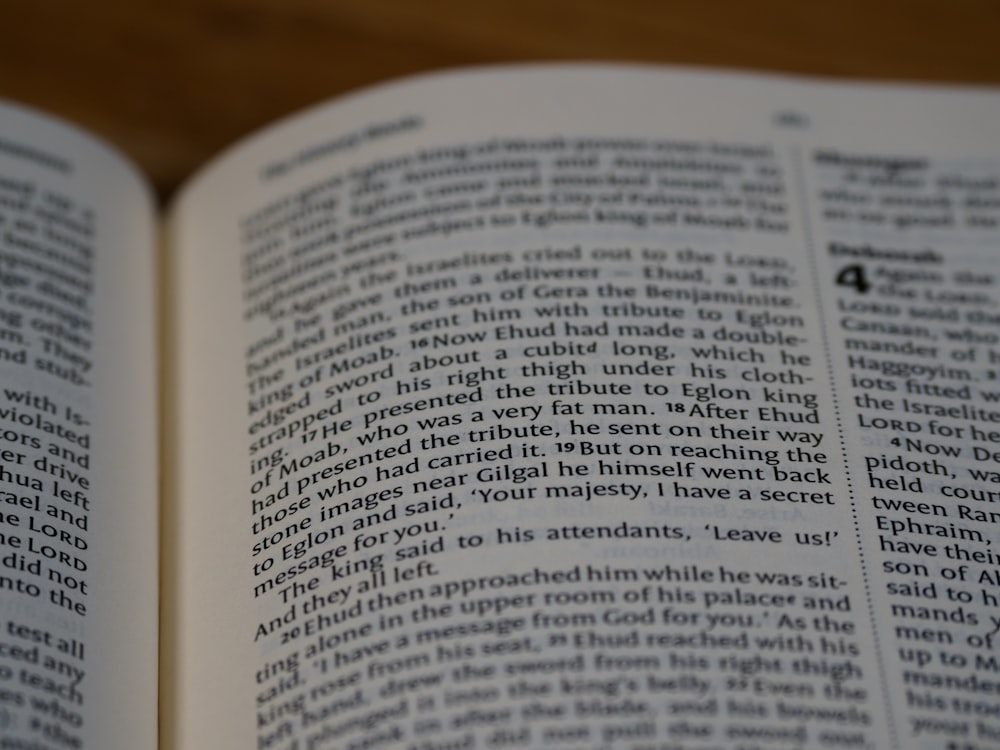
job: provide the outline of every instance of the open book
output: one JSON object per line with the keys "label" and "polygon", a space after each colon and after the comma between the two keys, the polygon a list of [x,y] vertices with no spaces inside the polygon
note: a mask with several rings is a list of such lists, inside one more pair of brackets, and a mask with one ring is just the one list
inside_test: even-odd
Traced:
{"label": "open book", "polygon": [[386,86],[302,114],[232,149],[190,182],[161,222],[141,176],[92,138],[12,105],[0,110],[0,748],[296,748],[455,750],[467,748],[1000,748],[1000,286],[1000,96],[996,92],[852,85],[646,68],[565,66],[448,73]]}

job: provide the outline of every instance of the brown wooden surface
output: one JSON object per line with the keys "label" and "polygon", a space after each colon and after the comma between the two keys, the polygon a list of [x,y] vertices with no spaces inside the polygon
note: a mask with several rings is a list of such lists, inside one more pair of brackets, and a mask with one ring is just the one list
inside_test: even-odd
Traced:
{"label": "brown wooden surface", "polygon": [[201,163],[231,142],[273,120],[308,105],[364,85],[415,72],[462,65],[533,60],[617,60],[725,66],[843,77],[1000,84],[1000,2],[993,0],[773,0],[769,2],[694,0],[507,0],[503,2],[448,0],[174,0],[155,3],[139,0],[0,0],[4,31],[0,52],[0,96],[53,112],[103,136],[131,156],[148,173],[163,199]]}

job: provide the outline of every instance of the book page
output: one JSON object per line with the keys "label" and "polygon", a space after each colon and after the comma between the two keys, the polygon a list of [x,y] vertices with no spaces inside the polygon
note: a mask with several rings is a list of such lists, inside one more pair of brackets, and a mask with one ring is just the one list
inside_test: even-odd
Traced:
{"label": "book page", "polygon": [[294,748],[693,747],[800,747],[935,748],[994,745],[1000,737],[996,558],[997,285],[1000,176],[994,129],[1000,104],[996,93],[852,86],[646,69],[559,67],[447,74],[367,92],[273,128],[208,168],[175,206],[178,444],[173,634],[167,746]]}
{"label": "book page", "polygon": [[155,348],[153,276],[153,205],[147,185],[120,157],[90,137],[34,113],[0,103],[0,527],[0,746],[7,748],[154,748],[156,743],[158,595]]}

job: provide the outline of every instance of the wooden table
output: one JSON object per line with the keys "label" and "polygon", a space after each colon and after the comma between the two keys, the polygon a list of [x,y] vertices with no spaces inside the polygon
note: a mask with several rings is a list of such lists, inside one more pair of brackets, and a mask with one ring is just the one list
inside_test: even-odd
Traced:
{"label": "wooden table", "polygon": [[619,60],[738,67],[834,76],[1000,85],[1000,3],[995,0],[774,0],[767,2],[700,0],[506,0],[497,3],[472,0],[198,0],[144,1],[0,0],[5,33],[0,49],[0,97],[25,102],[73,121],[115,143],[145,169],[164,200],[187,175],[226,145],[273,120],[305,106],[358,87],[409,73],[462,65],[535,60]]}

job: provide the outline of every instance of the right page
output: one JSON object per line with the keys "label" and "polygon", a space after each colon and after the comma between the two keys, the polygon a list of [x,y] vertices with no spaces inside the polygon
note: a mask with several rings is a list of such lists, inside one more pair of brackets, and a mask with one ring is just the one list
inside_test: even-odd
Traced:
{"label": "right page", "polygon": [[235,748],[756,747],[972,748],[1000,746],[1000,535],[1000,318],[997,254],[1000,247],[1000,97],[996,93],[874,87],[637,68],[550,67],[443,74],[362,94],[280,125],[220,159],[183,193],[171,218],[176,345],[171,412],[176,451],[169,473],[164,695],[166,746]]}

